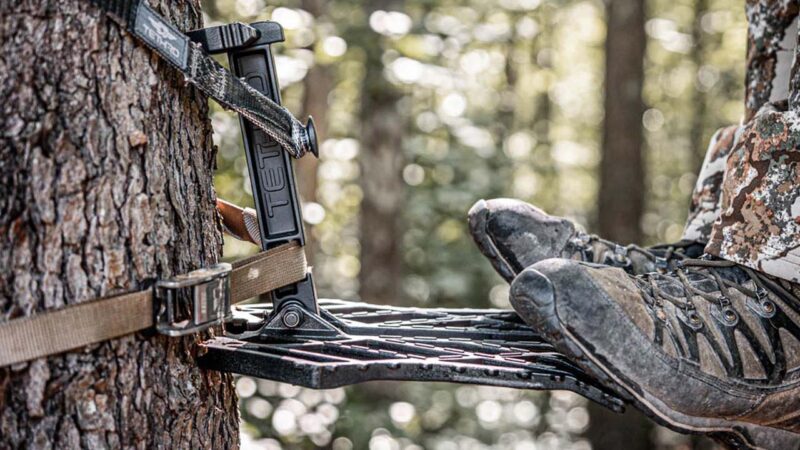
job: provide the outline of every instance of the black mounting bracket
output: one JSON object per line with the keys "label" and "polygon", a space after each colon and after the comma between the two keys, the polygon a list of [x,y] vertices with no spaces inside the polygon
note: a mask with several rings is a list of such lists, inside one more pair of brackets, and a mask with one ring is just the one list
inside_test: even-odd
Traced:
{"label": "black mounting bracket", "polygon": [[[298,197],[291,157],[275,140],[240,116],[240,124],[260,231],[262,251],[296,240],[302,246],[306,244],[302,221],[301,204]],[[197,30],[189,33],[190,38],[210,53],[220,53],[227,52],[229,64],[232,73],[277,103],[282,103],[271,45],[285,40],[281,25],[269,20],[248,25],[236,23]],[[293,301],[314,314],[319,312],[312,275],[309,273],[306,279],[273,292],[265,300],[277,306],[276,312],[282,310],[282,304]],[[312,148],[317,148],[316,143],[312,143]]]}
{"label": "black mounting bracket", "polygon": [[[311,273],[306,279],[272,292],[264,303],[234,307],[233,320],[227,322],[226,336],[204,342],[199,362],[205,368],[243,374],[316,388],[327,388],[374,380],[442,381],[533,389],[559,389],[572,390],[616,411],[623,410],[622,401],[559,353],[512,311],[495,310],[406,308],[333,300],[318,301]],[[240,122],[258,217],[263,251],[293,240],[305,245],[301,211],[290,155],[267,135],[240,117]],[[237,23],[190,32],[190,38],[211,53],[227,52],[232,72],[279,104],[280,96],[271,44],[285,40],[279,23],[266,21],[246,25]]]}

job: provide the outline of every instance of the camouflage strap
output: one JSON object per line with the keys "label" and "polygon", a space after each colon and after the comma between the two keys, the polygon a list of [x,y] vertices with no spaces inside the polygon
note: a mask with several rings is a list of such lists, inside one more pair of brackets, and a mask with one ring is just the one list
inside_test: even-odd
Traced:
{"label": "camouflage strap", "polygon": [[200,45],[191,42],[190,38],[156,12],[142,0],[89,0],[95,5],[104,10],[108,15],[172,66],[181,71],[188,81],[223,106],[237,112],[277,142],[293,156],[299,158],[312,149],[312,138],[306,128],[287,110],[239,79],[204,52]]}
{"label": "camouflage strap", "polygon": [[[83,347],[158,326],[158,309],[157,284],[155,288],[98,299],[0,323],[0,367],[11,365]],[[224,293],[231,303],[237,303],[299,281],[305,278],[308,270],[303,248],[296,243],[291,243],[236,261],[229,270],[230,290]],[[209,311],[199,310],[206,315]],[[173,280],[182,280],[180,276]],[[206,322],[212,325],[218,322]],[[207,305],[200,303],[201,308]]]}

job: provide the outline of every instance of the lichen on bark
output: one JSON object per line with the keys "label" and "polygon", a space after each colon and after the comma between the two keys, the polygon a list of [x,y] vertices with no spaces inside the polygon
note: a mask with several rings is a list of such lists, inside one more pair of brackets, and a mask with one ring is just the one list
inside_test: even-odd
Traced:
{"label": "lichen on bark", "polygon": [[[221,251],[222,236],[217,220],[212,182],[215,158],[205,96],[183,82],[183,78],[85,0],[1,0],[0,5],[0,257],[0,322],[143,287],[151,280],[215,263]],[[0,369],[0,448],[236,448],[238,440],[238,411],[230,375],[198,370],[192,355],[202,335],[176,340],[142,332],[57,356]],[[149,2],[184,31],[201,25],[199,5],[195,0]]]}

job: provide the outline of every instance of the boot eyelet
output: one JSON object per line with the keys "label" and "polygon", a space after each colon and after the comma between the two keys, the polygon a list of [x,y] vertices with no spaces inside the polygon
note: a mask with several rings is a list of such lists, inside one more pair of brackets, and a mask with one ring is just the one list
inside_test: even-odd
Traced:
{"label": "boot eyelet", "polygon": [[735,325],[738,321],[738,314],[731,308],[727,307],[722,310],[722,317],[726,324],[731,325]]}
{"label": "boot eyelet", "polygon": [[762,298],[757,300],[755,299],[749,298],[746,303],[747,307],[753,312],[762,318],[767,319],[774,317],[778,309],[777,305],[771,300]]}
{"label": "boot eyelet", "polygon": [[703,326],[703,322],[700,316],[693,307],[688,307],[684,306],[678,316],[681,320],[684,323],[695,331],[700,330]]}

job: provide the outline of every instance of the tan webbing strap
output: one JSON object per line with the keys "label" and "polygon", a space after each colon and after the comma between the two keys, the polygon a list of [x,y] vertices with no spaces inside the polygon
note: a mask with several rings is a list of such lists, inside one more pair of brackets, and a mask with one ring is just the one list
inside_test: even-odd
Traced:
{"label": "tan webbing strap", "polygon": [[[133,333],[154,326],[154,310],[151,289],[95,300],[0,323],[0,367],[59,353]],[[301,280],[307,275],[307,268],[304,250],[298,244],[292,243],[234,262],[231,277],[231,301],[235,303]]]}
{"label": "tan webbing strap", "polygon": [[301,280],[307,275],[307,264],[303,248],[296,244],[286,244],[271,250],[257,254],[252,257],[239,260],[233,263],[233,270],[231,276],[231,302],[236,303]]}
{"label": "tan webbing strap", "polygon": [[145,290],[103,299],[100,299],[14,320],[0,324],[0,367],[70,350],[135,332],[153,326],[153,313],[152,290]]}

